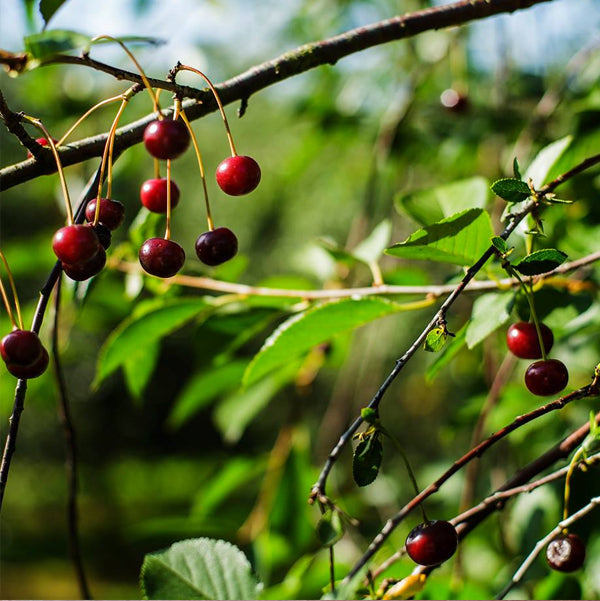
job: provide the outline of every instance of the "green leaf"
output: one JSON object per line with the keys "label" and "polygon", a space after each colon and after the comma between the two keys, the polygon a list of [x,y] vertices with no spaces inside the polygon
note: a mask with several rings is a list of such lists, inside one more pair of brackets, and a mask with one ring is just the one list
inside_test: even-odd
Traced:
{"label": "green leaf", "polygon": [[141,569],[140,580],[143,595],[145,599],[220,599],[224,600],[247,599],[256,599],[259,589],[259,584],[246,557],[239,548],[225,541],[205,538],[182,540],[165,550],[146,555]]}
{"label": "green leaf", "polygon": [[221,366],[211,366],[208,370],[197,373],[189,380],[177,398],[167,419],[167,425],[173,429],[179,428],[199,411],[209,405],[222,394],[238,387],[248,361],[233,361]]}
{"label": "green leaf", "polygon": [[521,175],[520,168],[517,158],[518,157],[514,157],[513,160],[513,174],[515,179],[521,180],[523,179]]}
{"label": "green leaf", "polygon": [[140,400],[145,389],[154,371],[159,356],[160,348],[158,343],[146,345],[144,348],[139,350],[133,358],[125,361],[123,365],[125,377],[125,381],[129,391],[136,400]]}
{"label": "green leaf", "polygon": [[513,266],[517,270],[522,274],[528,276],[532,276],[537,275],[551,271],[563,263],[566,259],[567,255],[561,251],[554,249],[543,249],[532,253]]}
{"label": "green leaf", "polygon": [[539,187],[544,184],[549,173],[555,164],[572,142],[573,136],[567,136],[550,144],[542,149],[538,153],[529,166],[525,174],[524,179],[528,181],[531,177],[535,186]]}
{"label": "green leaf", "polygon": [[514,295],[510,292],[504,293],[492,293],[484,294],[476,299],[473,305],[471,320],[466,331],[466,342],[469,349],[473,348],[498,328],[509,320],[514,300]]}
{"label": "green leaf", "polygon": [[316,527],[317,535],[323,547],[331,547],[337,543],[344,535],[344,524],[338,512],[328,509],[321,517]]}
{"label": "green leaf", "polygon": [[359,260],[365,263],[372,263],[378,260],[389,243],[392,229],[391,221],[387,219],[379,223],[373,230],[370,235],[359,243],[352,251],[352,255]]}
{"label": "green leaf", "polygon": [[512,178],[505,178],[496,181],[492,184],[491,189],[495,194],[510,203],[520,202],[528,198],[531,194],[531,190],[526,182]]}
{"label": "green leaf", "polygon": [[503,255],[507,253],[509,249],[507,242],[502,238],[498,236],[495,236],[491,238],[491,242],[494,247]]}
{"label": "green leaf", "polygon": [[382,460],[383,450],[378,431],[366,437],[359,443],[354,451],[353,458],[353,478],[357,485],[361,487],[371,484],[377,478]]}
{"label": "green leaf", "polygon": [[48,25],[48,23],[52,17],[58,10],[67,0],[40,0],[39,7],[40,12],[43,18],[45,23],[44,28]]}
{"label": "green leaf", "polygon": [[466,332],[468,325],[468,321],[455,335],[451,341],[445,346],[440,354],[436,356],[435,360],[428,368],[425,375],[426,381],[429,385],[434,380],[442,369],[451,362],[451,361],[460,351],[466,345]]}
{"label": "green leaf", "polygon": [[398,211],[406,213],[421,225],[428,225],[434,223],[468,208],[484,208],[488,202],[489,194],[489,183],[484,177],[474,177],[407,194],[395,196],[395,206]]}
{"label": "green leaf", "polygon": [[411,304],[404,305],[380,298],[367,298],[337,300],[316,305],[289,318],[272,333],[250,363],[244,375],[243,384],[250,385],[268,373],[287,364],[290,360],[300,356],[318,344],[328,341],[336,335],[346,332],[386,315],[412,308]]}
{"label": "green leaf", "polygon": [[162,338],[179,328],[189,320],[210,309],[203,300],[196,299],[172,299],[164,301],[157,307],[153,305],[150,309],[140,315],[133,315],[123,321],[110,335],[100,351],[94,387],[96,386],[118,368],[130,361],[134,361],[145,352],[148,345],[155,344]]}
{"label": "green leaf", "polygon": [[375,424],[378,419],[378,415],[376,410],[372,408],[368,407],[361,408],[361,418],[366,422],[370,424]]}
{"label": "green leaf", "polygon": [[91,42],[91,38],[84,34],[77,32],[65,30],[50,30],[24,37],[25,49],[34,59],[44,59],[55,55],[73,50],[78,50],[84,52],[89,50]]}
{"label": "green leaf", "polygon": [[424,343],[424,350],[428,352],[437,352],[441,350],[444,346],[446,342],[448,336],[447,332],[444,328],[440,327],[436,327],[429,332]]}
{"label": "green leaf", "polygon": [[127,35],[125,36],[115,36],[111,39],[102,38],[92,41],[92,45],[117,43],[119,42],[133,44],[148,44],[156,46],[162,45],[166,42],[161,39],[148,36]]}
{"label": "green leaf", "polygon": [[408,259],[416,259],[446,262],[461,265],[470,265],[477,261],[489,247],[491,238],[494,234],[489,214],[481,209],[469,209],[419,230],[411,235],[403,242],[394,245],[386,250],[386,254]]}

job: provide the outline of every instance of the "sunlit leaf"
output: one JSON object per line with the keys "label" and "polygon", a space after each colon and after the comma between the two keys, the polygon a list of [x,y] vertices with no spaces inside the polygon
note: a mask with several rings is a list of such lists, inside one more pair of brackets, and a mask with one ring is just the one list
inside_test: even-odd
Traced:
{"label": "sunlit leaf", "polygon": [[447,332],[444,328],[440,327],[436,327],[427,334],[426,339],[424,345],[424,350],[430,352],[437,352],[441,350],[444,346],[446,342],[448,336]]}
{"label": "sunlit leaf", "polygon": [[391,226],[391,221],[386,219],[379,223],[373,230],[370,235],[359,243],[352,251],[353,256],[366,263],[374,262],[378,260],[389,243],[392,229]]}
{"label": "sunlit leaf", "polygon": [[83,52],[90,50],[91,38],[83,33],[65,30],[49,30],[41,33],[32,34],[24,38],[25,48],[28,53],[35,59],[45,59],[58,54],[76,50]]}
{"label": "sunlit leaf", "polygon": [[484,294],[477,298],[473,306],[471,320],[467,328],[466,335],[466,340],[467,346],[471,349],[481,342],[489,335],[509,320],[514,300],[514,294],[510,292],[504,293],[492,293]]}

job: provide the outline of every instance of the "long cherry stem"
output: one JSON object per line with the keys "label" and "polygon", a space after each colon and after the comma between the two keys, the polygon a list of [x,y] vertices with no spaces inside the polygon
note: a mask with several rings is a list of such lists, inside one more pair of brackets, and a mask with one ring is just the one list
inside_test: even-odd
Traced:
{"label": "long cherry stem", "polygon": [[[24,328],[22,315],[14,278],[7,260],[2,250],[0,250],[0,257],[4,265],[6,271],[14,302],[18,321],[18,326],[22,330]],[[10,319],[14,327],[18,327],[12,313],[6,292],[0,279],[1,293]]]}
{"label": "long cherry stem", "polygon": [[2,298],[4,304],[9,318],[13,327],[13,329],[17,329],[18,327],[13,314],[7,294],[1,279],[0,280],[0,294]]}

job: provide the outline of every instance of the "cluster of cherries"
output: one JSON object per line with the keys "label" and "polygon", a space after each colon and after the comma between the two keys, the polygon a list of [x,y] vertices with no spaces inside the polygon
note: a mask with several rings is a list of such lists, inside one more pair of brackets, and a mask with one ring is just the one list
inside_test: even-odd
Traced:
{"label": "cluster of cherries", "polygon": [[[144,143],[147,150],[154,158],[162,160],[172,160],[183,154],[188,148],[190,141],[190,135],[184,121],[176,119],[162,119],[151,122],[146,128],[144,134]],[[216,171],[216,180],[220,188],[228,195],[237,196],[247,194],[257,187],[261,178],[261,172],[258,163],[251,157],[234,154],[221,162]],[[159,277],[171,277],[181,269],[185,260],[185,252],[178,243],[170,239],[157,237],[146,240],[139,251],[139,261],[146,272]],[[210,266],[215,266],[230,260],[238,251],[238,240],[234,233],[227,227],[218,227],[202,233],[198,238],[195,245],[196,254],[203,263]],[[180,192],[174,181],[163,178],[155,178],[146,181],[141,187],[140,198],[143,205],[153,213],[166,213],[169,197],[172,210],[179,203]]]}
{"label": "cluster of cherries", "polygon": [[550,328],[543,323],[539,323],[539,328],[544,349],[541,348],[539,335],[535,324],[530,322],[518,322],[509,327],[506,338],[508,348],[516,357],[524,359],[541,359],[529,365],[525,374],[525,384],[530,392],[539,396],[548,396],[556,394],[564,389],[567,385],[569,376],[567,368],[560,360],[546,358],[546,354],[551,350],[554,340],[553,334]]}

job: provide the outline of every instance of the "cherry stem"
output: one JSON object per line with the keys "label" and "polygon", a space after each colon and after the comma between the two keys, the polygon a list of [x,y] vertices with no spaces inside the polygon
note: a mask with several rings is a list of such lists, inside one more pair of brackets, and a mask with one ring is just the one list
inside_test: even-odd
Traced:
{"label": "cherry stem", "polygon": [[[9,264],[2,250],[0,250],[0,257],[3,263],[8,277],[18,319],[18,326],[22,331],[24,328],[21,310],[15,283]],[[13,326],[17,327],[17,323],[15,322],[5,290],[0,279],[1,292],[8,314]]]}
{"label": "cherry stem", "polygon": [[167,158],[166,165],[167,193],[167,201],[166,222],[165,239],[170,241],[171,233],[171,181],[171,160]]}
{"label": "cherry stem", "polygon": [[0,280],[0,293],[8,315],[14,330],[19,328],[15,321],[7,294],[1,279]]}
{"label": "cherry stem", "polygon": [[190,123],[182,107],[178,107],[178,113],[186,125],[190,134],[191,140],[197,157],[200,173],[202,183],[205,202],[208,226],[210,231],[214,230],[214,224],[211,213],[205,174],[201,153],[194,133]]}
{"label": "cherry stem", "polygon": [[153,159],[154,163],[154,175],[156,179],[159,179],[160,177],[160,164],[158,159],[156,158]]}
{"label": "cherry stem", "polygon": [[40,129],[45,135],[54,157],[56,164],[66,209],[68,226],[73,224],[73,213],[69,194],[61,162],[56,146],[51,136],[46,128],[40,120],[36,118],[27,115],[23,115],[23,118],[27,120]]}
{"label": "cherry stem", "polygon": [[115,42],[122,48],[134,64],[138,71],[142,80],[152,99],[153,107],[154,110],[158,115],[159,120],[163,118],[158,101],[158,94],[155,93],[147,78],[143,69],[131,51],[126,46],[123,42],[109,35],[99,35],[91,39],[92,43],[103,39]]}
{"label": "cherry stem", "polygon": [[[571,479],[572,475],[575,469],[578,465],[581,457],[584,453],[584,448],[580,447],[574,454],[569,465],[567,473],[565,477],[564,496],[563,521],[567,519],[569,515],[569,508],[568,510],[570,496],[570,492],[571,486],[570,487]],[[566,529],[563,533],[567,534]]]}
{"label": "cherry stem", "polygon": [[223,105],[216,89],[208,77],[199,70],[189,66],[178,63],[173,71],[173,82],[176,75],[180,70],[185,70],[193,72],[203,78],[209,87],[216,101],[223,120],[232,156],[237,156],[237,154],[233,139]]}

